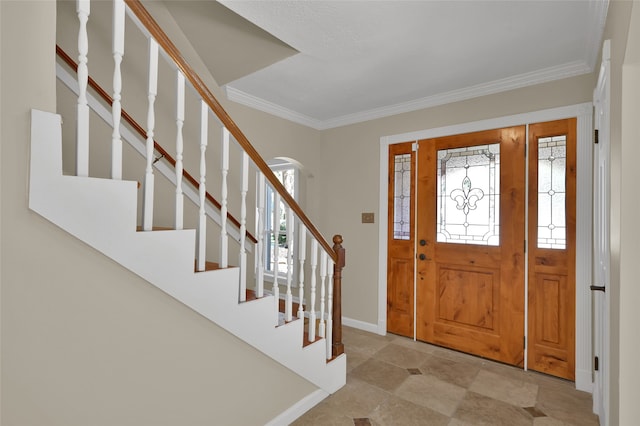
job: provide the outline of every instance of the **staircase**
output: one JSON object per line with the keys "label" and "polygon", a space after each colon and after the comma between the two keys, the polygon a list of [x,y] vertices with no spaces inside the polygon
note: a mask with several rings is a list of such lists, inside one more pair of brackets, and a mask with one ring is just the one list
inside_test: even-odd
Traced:
{"label": "staircase", "polygon": [[[121,124],[120,90],[115,83],[111,115],[108,119],[114,127],[111,179],[91,177],[88,168],[88,111],[99,109],[88,89],[86,23],[89,16],[89,1],[78,1],[79,39],[77,130],[77,176],[63,175],[62,121],[60,115],[36,110],[31,113],[31,144],[29,208],[207,318],[330,394],[343,387],[346,377],[346,361],[341,342],[339,295],[344,254],[339,236],[334,238],[335,247],[329,245],[223,109],[185,62],[138,1],[115,0],[114,5],[113,45],[115,58],[124,40],[125,12],[150,40],[149,80],[157,79],[157,49],[162,49],[172,58],[178,81],[189,84],[199,93],[204,116],[213,113],[224,127],[222,169],[222,198],[219,205],[212,205],[206,189],[206,161],[207,131],[201,134],[200,180],[195,184],[183,181],[182,146],[179,136],[174,170],[168,173],[166,164],[156,164],[153,134],[154,110],[153,99],[149,106],[146,140],[140,142],[147,166],[141,192],[136,181],[122,179],[122,141],[128,142],[127,128]],[[271,237],[278,241],[279,227],[267,222],[267,217],[280,217],[280,199],[290,225],[286,236],[289,266],[299,265],[297,278],[290,273],[280,284],[276,279],[269,295],[264,288],[264,247]],[[163,168],[166,177],[169,173],[176,184],[176,220],[173,229],[153,230],[153,172]],[[240,219],[233,222],[227,209],[228,144],[235,141],[240,145],[245,165],[239,171],[242,186]],[[256,194],[256,239],[247,232],[247,186],[250,161],[256,169],[257,179],[271,187],[275,195],[274,211],[267,215],[264,194]],[[182,229],[182,204],[185,194],[198,206],[198,229]],[[207,223],[220,225],[220,257],[213,259],[205,252]],[[228,257],[228,241],[239,245],[239,266],[231,266]],[[256,254],[256,267],[252,270],[247,267],[246,255],[250,250]],[[138,223],[138,196],[144,196],[142,224]],[[117,59],[114,66],[114,81],[120,78],[120,65]],[[295,304],[292,288],[296,283],[298,296]],[[205,266],[212,262],[219,266],[213,270]]]}

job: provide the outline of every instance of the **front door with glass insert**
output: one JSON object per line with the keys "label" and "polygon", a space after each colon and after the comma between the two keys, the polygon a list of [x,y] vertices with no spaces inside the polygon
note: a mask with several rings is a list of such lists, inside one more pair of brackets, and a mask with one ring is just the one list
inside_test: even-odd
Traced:
{"label": "front door with glass insert", "polygon": [[[528,125],[528,150],[525,146],[526,126],[519,126],[418,141],[416,153],[411,142],[389,146],[389,188],[387,330],[428,342],[519,366],[524,366],[525,343],[528,368],[573,380],[575,376],[575,303],[576,231],[576,118]],[[525,296],[525,276],[528,276],[528,290]],[[528,344],[524,339],[526,318]]]}
{"label": "front door with glass insert", "polygon": [[524,366],[524,357],[525,205],[525,126],[513,127],[419,141],[417,158],[416,271],[416,335],[417,339],[519,366]]}

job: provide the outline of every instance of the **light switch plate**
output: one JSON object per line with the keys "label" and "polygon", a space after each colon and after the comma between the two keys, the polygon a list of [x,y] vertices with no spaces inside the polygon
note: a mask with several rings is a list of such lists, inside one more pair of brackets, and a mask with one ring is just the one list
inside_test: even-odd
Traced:
{"label": "light switch plate", "polygon": [[374,223],[374,213],[372,212],[365,212],[367,213],[362,213],[362,223]]}

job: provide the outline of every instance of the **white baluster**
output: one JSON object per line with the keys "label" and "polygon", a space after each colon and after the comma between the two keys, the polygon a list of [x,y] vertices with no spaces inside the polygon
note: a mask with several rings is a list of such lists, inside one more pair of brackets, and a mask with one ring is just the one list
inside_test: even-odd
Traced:
{"label": "white baluster", "polygon": [[279,322],[279,288],[278,284],[279,266],[278,259],[279,261],[279,246],[278,242],[280,234],[279,224],[280,222],[280,194],[274,190],[273,193],[274,197],[272,226],[274,242],[272,270],[273,274],[273,288],[272,290],[275,304],[276,322],[276,327]]}
{"label": "white baluster", "polygon": [[240,277],[240,282],[239,301],[246,301],[246,267],[247,269],[246,260],[246,248],[245,243],[247,231],[246,230],[246,215],[247,211],[246,202],[246,197],[248,190],[248,170],[249,166],[248,159],[249,158],[247,153],[243,151],[242,156],[242,169],[241,192],[240,232],[240,251],[239,255]]}
{"label": "white baluster", "polygon": [[261,298],[264,294],[264,246],[265,220],[265,178],[263,174],[259,172],[257,195],[258,193],[257,202],[257,212],[256,216],[258,241],[256,257],[257,255],[256,287],[256,297]]}
{"label": "white baluster", "polygon": [[290,207],[287,210],[287,263],[288,267],[287,272],[287,287],[285,299],[285,318],[287,322],[292,321],[292,292],[293,270],[294,262],[293,257],[294,251],[295,223],[293,211]]}
{"label": "white baluster", "polygon": [[302,223],[300,223],[299,228],[299,245],[298,249],[299,271],[299,298],[298,319],[304,319],[304,265],[306,254],[306,229]]}
{"label": "white baluster", "polygon": [[311,257],[310,261],[311,269],[310,286],[309,321],[309,327],[308,331],[309,341],[311,342],[315,341],[316,333],[316,313],[315,309],[316,291],[316,273],[318,258],[318,242],[314,238],[311,242]]}
{"label": "white baluster", "polygon": [[114,72],[113,79],[113,94],[112,113],[113,121],[111,171],[111,179],[122,180],[122,142],[120,132],[121,110],[121,92],[122,88],[121,73],[121,64],[124,53],[125,11],[125,7],[124,0],[114,0],[113,5],[113,27],[112,31],[113,41]]}
{"label": "white baluster", "polygon": [[328,259],[328,255],[324,249],[321,251],[320,264],[320,320],[318,328],[318,335],[322,338],[326,337],[325,328],[325,303],[326,281]]}
{"label": "white baluster", "polygon": [[208,118],[209,108],[205,102],[201,100],[200,123],[200,174],[199,197],[199,216],[198,227],[196,235],[196,249],[197,271],[204,271],[206,266],[206,213],[205,209],[206,197],[206,159],[205,155],[208,142]]}
{"label": "white baluster", "polygon": [[328,288],[327,303],[327,310],[326,333],[326,359],[332,359],[332,340],[333,308],[333,286],[334,264],[333,260],[329,260],[327,267],[327,284]]}
{"label": "white baluster", "polygon": [[175,205],[175,220],[174,227],[177,231],[183,229],[183,220],[184,210],[183,206],[184,198],[182,187],[183,175],[183,129],[185,110],[185,79],[180,70],[176,70],[176,127],[177,131],[176,136],[176,159],[175,170],[176,174]]}
{"label": "white baluster", "polygon": [[229,142],[230,134],[227,128],[223,126],[222,131],[222,143],[221,172],[222,176],[221,199],[221,206],[220,210],[221,222],[220,251],[220,267],[225,269],[228,265],[228,244],[227,221],[228,216],[227,211],[227,198],[228,194],[227,181],[227,177],[229,165]]}
{"label": "white baluster", "polygon": [[76,10],[80,24],[78,36],[78,69],[77,73],[79,88],[79,93],[77,107],[77,141],[76,172],[77,176],[87,177],[89,165],[89,107],[87,101],[88,69],[87,63],[88,45],[87,23],[90,12],[90,0],[77,0],[76,5]]}
{"label": "white baluster", "polygon": [[153,206],[154,184],[153,164],[155,115],[154,108],[155,99],[157,94],[158,58],[158,44],[153,38],[149,38],[149,45],[148,94],[148,104],[146,143],[146,165],[144,185],[143,212],[143,230],[148,231],[152,230],[153,222]]}

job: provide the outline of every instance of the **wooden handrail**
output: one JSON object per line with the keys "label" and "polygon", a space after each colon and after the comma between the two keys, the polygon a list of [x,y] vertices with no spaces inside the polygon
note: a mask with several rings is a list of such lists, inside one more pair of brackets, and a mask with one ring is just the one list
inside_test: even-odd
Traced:
{"label": "wooden handrail", "polygon": [[[95,81],[89,76],[88,81],[89,86],[93,88],[100,97],[112,107],[113,98]],[[123,119],[144,139],[146,138],[146,132],[141,125],[136,122],[123,108],[121,114]],[[60,46],[56,45],[56,54],[71,68],[77,73],[78,65]],[[154,140],[154,149],[164,157],[175,169],[176,161],[159,143]],[[199,190],[200,183],[189,173],[183,169],[183,177],[193,186]],[[206,199],[220,211],[221,205],[209,192],[205,192]],[[240,228],[240,222],[232,215],[228,213],[228,220],[232,222],[236,227]],[[246,237],[255,244],[258,240],[251,233],[247,232]]]}
{"label": "wooden handrail", "polygon": [[244,134],[220,104],[199,76],[187,62],[177,48],[149,13],[139,0],[124,0],[128,7],[135,15],[181,71],[213,112],[234,137],[238,143],[250,157],[272,186],[280,195],[282,199],[295,213],[308,230],[328,254],[334,262],[338,262],[338,258],[333,249],[278,179]]}

